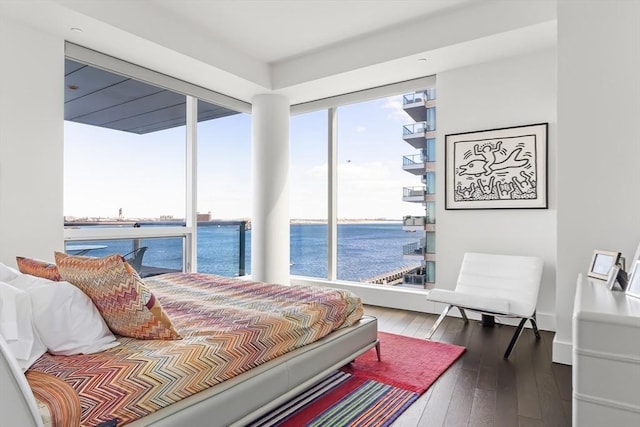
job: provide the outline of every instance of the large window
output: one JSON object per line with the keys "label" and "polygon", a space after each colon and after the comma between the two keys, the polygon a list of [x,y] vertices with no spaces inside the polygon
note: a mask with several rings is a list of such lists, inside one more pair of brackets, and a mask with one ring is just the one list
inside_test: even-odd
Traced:
{"label": "large window", "polygon": [[414,239],[416,235],[403,231],[402,217],[406,215],[424,215],[424,208],[419,204],[404,203],[402,199],[402,187],[420,184],[420,177],[403,172],[401,160],[407,151],[407,144],[403,141],[401,131],[408,118],[397,109],[401,105],[401,97],[397,96],[348,105],[338,108],[338,248],[338,279],[367,282],[392,282],[392,273],[404,269],[419,268],[420,261],[405,259],[402,247]]}
{"label": "large window", "polygon": [[[99,256],[114,253],[138,255],[131,263],[142,262],[142,271],[149,275],[168,270],[197,270],[230,275],[245,274],[247,261],[240,254],[247,249],[246,234],[250,206],[249,169],[249,118],[233,108],[225,107],[209,101],[215,98],[248,111],[249,105],[116,59],[67,43],[69,57],[65,61],[65,151],[64,206],[66,251],[78,254],[77,247],[91,247],[91,255]],[[234,226],[197,228],[200,209],[221,219],[234,219]],[[223,252],[213,251],[221,243],[230,242]],[[202,150],[201,165],[195,163],[197,149]],[[198,177],[202,178],[202,193],[196,194]],[[198,132],[202,137],[202,143],[198,144]],[[199,165],[202,169],[200,175],[196,174]],[[196,258],[199,249],[201,257]]]}
{"label": "large window", "polygon": [[[432,99],[427,99],[421,91],[409,96],[410,113],[405,107],[402,94],[360,102],[346,103],[337,98],[333,107],[295,116],[291,120],[291,274],[343,281],[424,288],[427,267],[425,254],[431,254],[435,247],[435,232],[426,233],[427,227],[433,228],[435,223],[435,203],[426,197],[435,195],[435,137],[432,133],[435,116]],[[336,256],[337,271],[333,277],[331,258],[326,257]],[[337,236],[334,247],[329,238],[335,225]],[[323,105],[331,105],[332,100],[324,100]],[[433,269],[428,272],[432,281]]]}

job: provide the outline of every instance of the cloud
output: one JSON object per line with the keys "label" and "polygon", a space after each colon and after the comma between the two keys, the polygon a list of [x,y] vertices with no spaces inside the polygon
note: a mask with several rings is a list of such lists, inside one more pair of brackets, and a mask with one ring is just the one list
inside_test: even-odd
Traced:
{"label": "cloud", "polygon": [[382,105],[382,108],[389,110],[387,117],[391,119],[395,120],[404,124],[411,122],[410,118],[404,110],[403,108],[402,95],[397,95],[399,96],[394,96],[385,98]]}
{"label": "cloud", "polygon": [[362,133],[366,131],[366,127],[364,126],[357,126],[356,128],[356,132],[358,133]]}

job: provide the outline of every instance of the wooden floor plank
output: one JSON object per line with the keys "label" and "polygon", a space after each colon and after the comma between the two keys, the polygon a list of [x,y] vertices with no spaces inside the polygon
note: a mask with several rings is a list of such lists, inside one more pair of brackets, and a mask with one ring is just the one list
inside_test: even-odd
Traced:
{"label": "wooden floor plank", "polygon": [[496,405],[496,390],[489,390],[478,388],[476,388],[473,400],[470,418],[468,425],[471,427],[489,427],[495,425]]}
{"label": "wooden floor plank", "polygon": [[[552,363],[551,356],[553,333],[541,331],[541,341],[536,341],[530,329],[524,330],[510,358],[506,361],[502,357],[515,328],[506,324],[487,329],[472,319],[467,325],[458,317],[447,317],[433,336],[432,340],[465,346],[466,352],[392,425],[396,427],[483,426],[510,427],[571,426],[571,367]],[[425,337],[438,315],[367,306],[364,311],[379,318],[379,330],[415,337]]]}
{"label": "wooden floor plank", "polygon": [[513,351],[515,359],[518,408],[518,415],[524,417],[541,420],[542,416],[539,399],[538,391],[538,387],[535,376],[532,353],[534,349],[532,339],[529,334],[522,334],[518,342]]}
{"label": "wooden floor plank", "polygon": [[453,427],[460,426],[467,426],[469,422],[477,382],[478,372],[477,370],[462,368],[455,386],[455,390],[450,403],[445,419],[444,425]]}

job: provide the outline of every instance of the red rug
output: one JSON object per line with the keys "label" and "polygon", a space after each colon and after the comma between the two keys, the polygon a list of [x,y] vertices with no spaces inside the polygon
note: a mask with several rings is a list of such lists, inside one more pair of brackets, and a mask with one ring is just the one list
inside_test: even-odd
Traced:
{"label": "red rug", "polygon": [[255,422],[252,426],[276,426],[289,427],[312,426],[388,426],[441,376],[466,349],[463,347],[381,332],[378,332],[381,350],[381,361],[377,360],[375,349],[369,350],[354,361]]}

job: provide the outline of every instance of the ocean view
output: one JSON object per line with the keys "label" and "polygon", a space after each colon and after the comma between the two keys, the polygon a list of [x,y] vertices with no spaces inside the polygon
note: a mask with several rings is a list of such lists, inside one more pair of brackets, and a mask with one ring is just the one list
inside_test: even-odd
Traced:
{"label": "ocean view", "polygon": [[[420,240],[420,234],[403,231],[401,223],[349,223],[338,225],[338,280],[360,281],[410,265],[419,265],[419,259],[403,259],[402,246]],[[198,227],[198,271],[228,276],[236,276],[238,272],[239,235],[237,226],[200,225]],[[324,278],[327,274],[327,224],[292,224],[290,241],[291,261],[291,274]],[[154,238],[141,240],[141,246],[148,246],[143,261],[144,265],[175,269],[182,269],[182,238]],[[99,257],[114,253],[126,254],[132,250],[132,240],[102,240],[82,242],[88,244],[105,244],[107,248],[91,251],[88,255]],[[245,270],[248,275],[251,271],[251,230],[246,231]]]}

